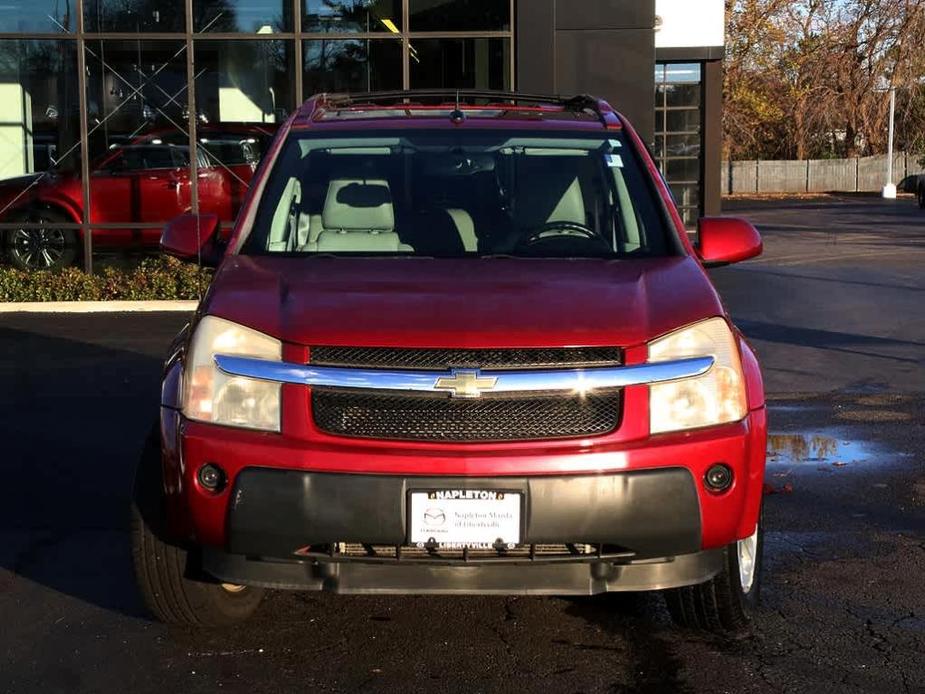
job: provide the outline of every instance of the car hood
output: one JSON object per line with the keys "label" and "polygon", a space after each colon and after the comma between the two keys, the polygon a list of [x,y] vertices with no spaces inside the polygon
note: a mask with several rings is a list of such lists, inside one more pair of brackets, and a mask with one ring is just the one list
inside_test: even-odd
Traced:
{"label": "car hood", "polygon": [[55,175],[48,172],[37,172],[4,179],[0,183],[0,189],[20,189],[27,186],[37,179],[45,176],[46,178]]}
{"label": "car hood", "polygon": [[5,201],[26,190],[38,179],[42,177],[43,173],[34,173],[5,179],[0,182],[0,201]]}
{"label": "car hood", "polygon": [[219,269],[203,305],[203,313],[219,316],[293,343],[307,345],[407,346],[430,347],[628,346],[640,344],[683,325],[724,313],[718,297],[696,260],[684,257],[618,261],[543,259],[460,259],[231,256]]}
{"label": "car hood", "polygon": [[57,186],[63,181],[78,180],[75,176],[68,174],[62,174],[52,171],[34,173],[7,179],[0,181],[0,210],[4,211],[7,204],[12,208],[19,208],[33,200],[37,195],[51,187]]}

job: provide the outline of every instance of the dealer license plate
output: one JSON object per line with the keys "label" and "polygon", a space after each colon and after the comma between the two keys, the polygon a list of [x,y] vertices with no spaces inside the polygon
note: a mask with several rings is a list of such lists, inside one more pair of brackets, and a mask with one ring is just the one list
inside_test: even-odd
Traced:
{"label": "dealer license plate", "polygon": [[458,490],[411,491],[409,517],[410,543],[421,547],[434,544],[445,549],[478,548],[495,548],[498,542],[511,548],[521,542],[521,522],[522,494],[513,492],[492,490],[471,490]]}

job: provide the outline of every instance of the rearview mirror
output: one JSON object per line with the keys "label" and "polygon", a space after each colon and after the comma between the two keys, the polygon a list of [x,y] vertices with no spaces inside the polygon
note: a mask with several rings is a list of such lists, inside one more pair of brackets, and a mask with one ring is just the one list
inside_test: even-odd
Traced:
{"label": "rearview mirror", "polygon": [[185,214],[172,219],[164,228],[160,242],[161,252],[187,261],[198,262],[207,267],[216,267],[221,260],[225,245],[219,234],[219,217],[214,214]]}
{"label": "rearview mirror", "polygon": [[760,234],[751,223],[743,219],[728,217],[706,217],[699,220],[699,239],[698,254],[705,267],[716,267],[742,261],[762,254],[763,246]]}

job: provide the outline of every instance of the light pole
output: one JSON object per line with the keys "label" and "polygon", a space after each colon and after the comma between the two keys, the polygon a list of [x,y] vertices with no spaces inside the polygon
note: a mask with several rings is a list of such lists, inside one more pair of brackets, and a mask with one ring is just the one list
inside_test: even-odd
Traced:
{"label": "light pole", "polygon": [[895,109],[896,89],[895,85],[890,85],[889,90],[890,97],[889,116],[888,149],[887,176],[886,183],[882,190],[882,197],[885,199],[896,199],[897,195],[897,188],[893,181],[893,158],[895,115]]}

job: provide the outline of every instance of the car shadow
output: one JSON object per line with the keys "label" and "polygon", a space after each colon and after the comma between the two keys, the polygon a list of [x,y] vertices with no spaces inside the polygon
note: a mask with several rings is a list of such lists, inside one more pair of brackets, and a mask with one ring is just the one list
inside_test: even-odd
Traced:
{"label": "car shadow", "polygon": [[[736,324],[749,338],[766,342],[805,346],[823,350],[833,351],[913,364],[920,364],[924,361],[920,356],[925,345],[920,342],[801,327],[789,326],[745,319],[737,319]],[[887,353],[891,351],[903,351],[902,355]]]}
{"label": "car shadow", "polygon": [[[146,436],[157,413],[161,365],[169,343],[188,317],[184,314],[157,315],[107,314],[7,314],[0,325],[0,351],[8,356],[0,366],[0,416],[8,433],[0,463],[4,483],[0,490],[0,566],[9,572],[4,582],[31,581],[90,604],[134,616],[144,615],[133,581],[127,532],[131,481]],[[2,593],[16,587],[0,585]]]}
{"label": "car shadow", "polygon": [[[676,651],[673,640],[678,638],[678,632],[672,625],[662,598],[658,593],[627,593],[617,592],[585,598],[571,598],[566,612],[613,637],[611,641],[628,650],[622,656],[627,662],[626,671],[632,678],[628,692],[686,692],[691,690],[685,683],[683,674],[684,660]],[[581,649],[583,645],[561,640],[558,645]],[[587,648],[600,649],[598,644],[589,644]]]}

